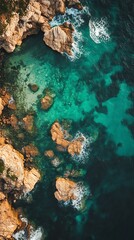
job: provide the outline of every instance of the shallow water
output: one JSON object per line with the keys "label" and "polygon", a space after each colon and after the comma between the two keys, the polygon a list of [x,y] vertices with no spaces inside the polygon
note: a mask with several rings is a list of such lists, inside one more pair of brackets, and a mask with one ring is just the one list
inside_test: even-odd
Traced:
{"label": "shallow water", "polygon": [[[40,156],[35,159],[35,163],[40,169],[43,175],[41,183],[38,184],[32,195],[33,200],[29,202],[22,200],[17,203],[15,207],[22,206],[27,217],[38,227],[42,226],[47,233],[47,240],[56,239],[61,240],[66,239],[70,240],[75,239],[85,240],[94,239],[96,240],[101,239],[133,239],[132,222],[134,207],[132,201],[132,196],[134,196],[134,182],[133,177],[134,170],[133,157],[134,153],[133,110],[133,89],[132,58],[132,33],[131,29],[132,25],[131,1],[112,1],[82,1],[86,9],[82,12],[73,11],[67,10],[66,16],[60,16],[52,21],[52,25],[59,24],[65,20],[69,20],[73,22],[76,28],[75,39],[77,43],[74,46],[74,56],[71,58],[65,55],[60,55],[44,45],[41,34],[27,38],[20,48],[19,46],[13,54],[8,55],[5,64],[5,73],[7,78],[12,84],[13,95],[17,102],[18,108],[18,116],[24,115],[24,112],[34,110],[36,114],[35,118],[37,131],[34,137],[30,136],[24,141],[33,141],[40,151]],[[55,177],[62,176],[70,169],[81,170],[81,174],[77,177],[71,178],[82,183],[88,193],[85,202],[85,206],[83,211],[75,208],[75,203],[71,206],[67,204],[58,204],[53,194],[55,190]],[[70,132],[74,139],[77,134],[83,134],[87,140],[83,152],[79,158],[72,158],[66,153],[60,153],[56,150],[55,145],[51,140],[50,131],[51,124],[56,120],[63,121],[64,119],[70,124],[71,122]],[[41,109],[39,100],[46,88],[50,88],[55,96],[53,106],[46,112]],[[43,154],[45,150],[50,148],[53,149],[62,161],[61,167],[55,169],[47,158]],[[39,85],[39,89],[36,93],[32,93],[27,85],[30,83]],[[20,149],[25,143],[22,142],[17,145]]]}

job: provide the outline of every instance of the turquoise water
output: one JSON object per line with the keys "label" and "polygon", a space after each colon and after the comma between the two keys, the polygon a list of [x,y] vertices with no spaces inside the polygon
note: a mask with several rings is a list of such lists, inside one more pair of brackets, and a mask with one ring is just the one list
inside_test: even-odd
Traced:
{"label": "turquoise water", "polygon": [[[111,4],[108,2],[100,2],[84,1],[86,8],[83,12],[71,11],[69,10],[65,16],[60,16],[52,21],[51,25],[56,25],[68,19],[73,22],[77,31],[74,37],[76,41],[73,48],[74,56],[71,58],[65,55],[61,55],[53,51],[44,44],[42,40],[42,34],[26,39],[21,47],[16,48],[15,52],[7,56],[5,65],[7,82],[12,82],[11,88],[18,107],[17,115],[22,118],[27,112],[35,111],[35,116],[36,132],[34,136],[26,136],[23,142],[16,145],[21,149],[26,142],[32,141],[40,149],[40,156],[34,160],[35,164],[39,167],[43,175],[42,180],[32,195],[33,201],[29,203],[22,201],[18,202],[16,206],[23,206],[24,211],[29,219],[35,223],[37,227],[40,226],[47,232],[47,239],[69,240],[74,239],[132,239],[131,228],[131,224],[126,225],[126,229],[129,229],[129,234],[130,238],[124,238],[126,232],[122,233],[121,230],[125,226],[131,212],[127,208],[128,204],[132,207],[130,200],[132,193],[132,187],[134,183],[132,178],[133,168],[134,143],[132,126],[133,122],[133,118],[132,109],[133,109],[131,64],[129,52],[131,52],[131,43],[126,47],[126,39],[130,40],[132,34],[126,31],[126,25],[129,26],[130,17],[124,14],[124,4],[120,10],[120,2]],[[53,195],[55,188],[55,177],[62,176],[70,169],[78,170],[82,171],[80,175],[71,179],[78,181],[82,181],[83,185],[88,189],[88,197],[85,201],[84,210],[77,210],[72,206],[67,206],[58,204]],[[56,120],[62,121],[65,120],[70,126],[70,132],[73,138],[77,135],[83,134],[87,140],[82,154],[77,158],[72,158],[66,153],[61,153],[56,150],[55,145],[51,140],[50,131],[51,125]],[[51,89],[54,95],[54,103],[50,109],[46,112],[41,109],[40,102],[40,98],[44,96],[44,91],[46,88]],[[44,155],[44,150],[53,149],[62,162],[61,166],[56,170]],[[30,83],[39,85],[39,90],[35,93],[31,92],[28,85]],[[89,29],[89,19],[96,28]],[[124,218],[118,222],[122,215],[124,211]],[[125,20],[122,24],[122,16]]]}

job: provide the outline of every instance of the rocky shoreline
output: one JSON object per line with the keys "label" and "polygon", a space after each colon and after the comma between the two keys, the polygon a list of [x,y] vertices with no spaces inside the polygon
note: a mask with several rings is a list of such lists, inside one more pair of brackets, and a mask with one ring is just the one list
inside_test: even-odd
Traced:
{"label": "rocky shoreline", "polygon": [[4,13],[0,15],[1,24],[4,29],[0,36],[0,48],[6,49],[6,52],[13,52],[16,46],[20,46],[25,38],[30,35],[36,34],[41,30],[44,34],[43,41],[44,39],[45,44],[52,48],[52,49],[61,53],[67,53],[68,55],[72,55],[72,51],[73,35],[74,29],[71,23],[66,22],[59,26],[50,27],[50,23],[54,16],[58,14],[64,14],[66,10],[66,7],[70,8],[72,7],[81,10],[82,6],[79,0],[30,0],[28,5],[25,11],[22,16],[19,12],[12,12],[10,18],[5,15]]}
{"label": "rocky shoreline", "polygon": [[[35,130],[34,125],[34,118],[33,114],[27,114],[20,120],[16,115],[16,111],[17,109],[15,101],[6,88],[2,87],[0,91],[0,171],[0,240],[7,239],[14,239],[12,234],[25,228],[29,229],[29,224],[26,226],[20,217],[21,213],[20,213],[12,207],[12,203],[17,201],[20,198],[33,190],[37,182],[41,180],[41,173],[34,167],[32,162],[33,158],[40,154],[37,147],[30,143],[22,147],[21,151],[16,150],[13,145],[11,140],[3,129],[10,125],[15,134],[17,139],[21,141],[25,138],[24,133],[33,134]],[[55,51],[72,55],[72,48],[74,28],[71,23],[66,22],[59,26],[51,27],[50,22],[56,14],[64,14],[66,10],[66,7],[72,7],[81,10],[82,6],[78,0],[45,0],[30,0],[25,12],[25,14],[21,15],[17,12],[13,12],[8,20],[6,14],[1,14],[0,17],[2,20],[1,22],[5,27],[0,37],[0,48],[9,53],[14,51],[15,47],[22,44],[23,39],[32,34],[36,34],[41,30],[44,34],[44,42]],[[58,121],[53,123],[50,131],[52,139],[55,143],[58,151],[65,151],[72,156],[81,154],[82,146],[84,140],[83,138],[71,139],[68,132],[64,130]],[[63,177],[58,177],[55,182],[57,191],[53,194],[58,201],[69,201],[76,200],[78,196],[76,193],[78,190],[78,184],[67,177],[77,174],[72,172]],[[46,95],[41,101],[41,108],[47,110],[53,105],[53,99],[50,95]],[[56,167],[60,164],[60,160],[56,158],[52,150],[50,149],[43,154],[50,159],[53,166]],[[35,91],[37,90],[37,86],[29,86]],[[10,113],[6,115],[6,111],[10,111]]]}

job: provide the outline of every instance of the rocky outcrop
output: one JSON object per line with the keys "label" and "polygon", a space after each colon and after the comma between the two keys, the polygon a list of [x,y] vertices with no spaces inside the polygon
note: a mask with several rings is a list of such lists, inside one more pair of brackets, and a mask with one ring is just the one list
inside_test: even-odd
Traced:
{"label": "rocky outcrop", "polygon": [[[2,23],[5,28],[3,32],[0,36],[0,47],[4,48],[8,52],[13,52],[16,46],[17,45],[21,45],[23,39],[32,34],[37,34],[41,28],[44,33],[44,39],[45,43],[53,49],[59,52],[65,52],[71,55],[71,51],[73,39],[72,34],[73,30],[72,25],[64,25],[52,28],[49,23],[52,19],[57,13],[64,14],[66,6],[68,7],[72,7],[76,8],[80,10],[82,9],[82,7],[79,0],[30,0],[29,4],[23,16],[16,11],[11,14],[10,21],[4,16]],[[59,43],[57,42],[59,38]]]}
{"label": "rocky outcrop", "polygon": [[22,148],[22,152],[27,158],[34,157],[38,155],[39,155],[39,151],[38,151],[37,147],[32,144],[28,144],[30,145],[25,146]]}
{"label": "rocky outcrop", "polygon": [[29,171],[30,170],[25,170],[24,173],[24,190],[26,193],[29,192],[34,189],[35,184],[40,180],[40,173],[34,168],[33,168]]}
{"label": "rocky outcrop", "polygon": [[47,95],[45,97],[41,99],[41,107],[43,110],[47,110],[52,106],[53,102],[53,98],[51,96]]}
{"label": "rocky outcrop", "polygon": [[56,183],[56,187],[57,191],[54,193],[55,197],[58,201],[65,201],[74,200],[78,197],[75,195],[75,191],[77,187],[77,184],[74,182],[66,178],[63,178],[59,177],[58,179],[57,177]]}
{"label": "rocky outcrop", "polygon": [[[0,199],[0,239],[11,239],[12,235],[16,229],[17,230],[22,224],[18,216],[18,214],[11,206],[5,197],[5,196],[2,197],[4,198]],[[1,192],[0,195],[1,196]],[[5,194],[2,194],[3,195]]]}
{"label": "rocky outcrop", "polygon": [[59,123],[60,122],[56,122],[52,125],[51,130],[52,140],[56,142],[56,144],[57,144],[67,150],[70,155],[74,156],[75,154],[77,155],[81,153],[82,148],[82,144],[84,140],[83,138],[78,138],[74,140],[71,141],[66,139],[66,136],[68,136],[68,133],[63,129],[61,127]]}
{"label": "rocky outcrop", "polygon": [[3,144],[1,145],[0,146],[0,178],[4,180],[5,184],[4,185],[4,190],[6,190],[6,192],[9,192],[14,189],[19,190],[26,192],[31,191],[34,187],[34,186],[40,179],[40,175],[38,171],[34,168],[30,169],[32,170],[25,169],[24,164],[24,157],[21,153],[14,149],[11,145],[7,144]]}
{"label": "rocky outcrop", "polygon": [[3,102],[1,96],[0,98],[0,115],[1,115],[4,108]]}
{"label": "rocky outcrop", "polygon": [[26,131],[30,133],[32,133],[34,129],[34,117],[31,115],[26,115],[23,119],[23,126]]}
{"label": "rocky outcrop", "polygon": [[68,55],[72,55],[72,51],[73,35],[74,29],[72,25],[72,24],[66,22],[62,25],[58,26],[56,26],[45,32],[44,37],[44,42],[50,47],[54,50],[58,51],[58,52],[62,53],[66,52]]}

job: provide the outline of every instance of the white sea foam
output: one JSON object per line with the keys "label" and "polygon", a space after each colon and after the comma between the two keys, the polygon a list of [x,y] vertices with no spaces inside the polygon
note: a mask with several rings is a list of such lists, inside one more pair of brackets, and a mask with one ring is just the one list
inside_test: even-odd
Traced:
{"label": "white sea foam", "polygon": [[42,228],[40,227],[35,230],[35,228],[34,230],[32,226],[30,229],[30,235],[28,238],[26,231],[24,230],[22,230],[14,234],[13,236],[15,240],[43,240],[45,239],[44,236]]}
{"label": "white sea foam", "polygon": [[89,188],[87,186],[83,186],[85,185],[81,182],[80,181],[77,185],[77,187],[74,191],[74,193],[76,197],[76,199],[74,200],[72,200],[72,204],[75,209],[80,210],[84,208],[85,203],[84,199],[88,197],[90,192],[89,193]]}
{"label": "white sea foam", "polygon": [[100,44],[98,43],[109,41],[110,37],[109,33],[108,32],[108,26],[106,18],[101,18],[101,20],[95,19],[92,20],[92,17],[89,22],[89,24],[90,36],[95,43]]}
{"label": "white sea foam", "polygon": [[85,163],[87,160],[89,156],[91,150],[90,145],[93,141],[92,137],[86,136],[84,136],[81,132],[77,132],[75,136],[74,140],[79,138],[83,138],[84,139],[82,143],[82,148],[80,154],[78,155],[75,154],[72,158],[74,161],[81,163]]}
{"label": "white sea foam", "polygon": [[67,206],[71,204],[73,207],[79,211],[84,209],[85,207],[85,202],[87,197],[89,196],[90,192],[88,187],[83,184],[83,182],[79,182],[78,181],[77,186],[73,191],[73,192],[76,197],[76,199],[75,200],[67,201],[66,201],[62,204],[65,206]]}

